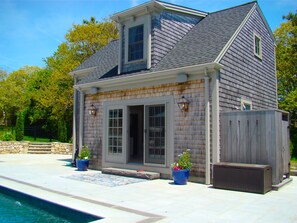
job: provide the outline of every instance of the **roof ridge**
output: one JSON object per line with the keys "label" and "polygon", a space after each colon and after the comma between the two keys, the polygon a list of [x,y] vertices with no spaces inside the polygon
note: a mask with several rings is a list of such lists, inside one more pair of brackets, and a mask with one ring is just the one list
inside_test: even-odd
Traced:
{"label": "roof ridge", "polygon": [[259,1],[256,0],[252,0],[252,1],[245,3],[235,6],[233,6],[229,8],[227,8],[220,10],[209,13],[209,15],[222,12],[224,11],[231,10],[235,8],[241,7],[249,4],[255,3],[259,4],[257,2]]}

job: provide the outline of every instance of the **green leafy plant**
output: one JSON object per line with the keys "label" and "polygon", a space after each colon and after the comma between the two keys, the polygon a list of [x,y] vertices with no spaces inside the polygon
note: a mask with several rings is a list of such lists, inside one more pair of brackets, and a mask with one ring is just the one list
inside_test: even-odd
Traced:
{"label": "green leafy plant", "polygon": [[13,139],[13,134],[10,132],[6,132],[2,135],[1,140],[4,141],[12,141]]}
{"label": "green leafy plant", "polygon": [[173,163],[171,166],[173,170],[180,170],[191,169],[192,165],[191,161],[190,160],[190,151],[188,148],[187,150],[178,156],[178,162]]}
{"label": "green leafy plant", "polygon": [[90,158],[90,153],[89,149],[87,145],[85,145],[82,147],[77,159],[82,160],[89,160]]}
{"label": "green leafy plant", "polygon": [[24,137],[24,124],[23,113],[21,112],[19,112],[17,117],[16,126],[16,131],[15,135],[17,136],[15,136],[17,141],[22,141]]}

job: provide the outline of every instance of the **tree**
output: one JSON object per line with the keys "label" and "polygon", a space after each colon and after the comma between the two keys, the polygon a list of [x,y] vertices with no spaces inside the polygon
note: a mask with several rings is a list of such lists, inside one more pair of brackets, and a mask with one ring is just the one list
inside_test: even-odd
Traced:
{"label": "tree", "polygon": [[278,85],[279,108],[290,112],[291,124],[291,140],[293,144],[293,155],[297,157],[297,132],[296,128],[297,116],[297,14],[289,13],[288,15],[283,17],[288,21],[282,23],[280,27],[275,30],[275,35],[277,47],[276,48],[277,71]]}
{"label": "tree", "polygon": [[16,135],[15,137],[17,141],[22,141],[24,137],[24,123],[23,114],[22,112],[18,112],[16,124]]}

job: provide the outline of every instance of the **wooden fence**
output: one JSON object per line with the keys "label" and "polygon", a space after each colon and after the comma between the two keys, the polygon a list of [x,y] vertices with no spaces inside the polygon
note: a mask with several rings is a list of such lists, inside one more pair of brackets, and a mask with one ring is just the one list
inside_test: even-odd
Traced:
{"label": "wooden fence", "polygon": [[272,184],[279,184],[283,179],[284,175],[289,175],[290,150],[289,147],[289,122],[288,113],[278,110],[264,110],[262,111],[242,111],[222,112],[220,117],[221,121],[221,161],[224,162],[245,163],[252,164],[264,164],[272,166]]}

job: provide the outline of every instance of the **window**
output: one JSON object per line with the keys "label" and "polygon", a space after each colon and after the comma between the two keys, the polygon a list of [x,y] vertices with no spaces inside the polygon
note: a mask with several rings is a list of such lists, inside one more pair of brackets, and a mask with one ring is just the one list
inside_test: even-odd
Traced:
{"label": "window", "polygon": [[122,154],[122,147],[123,119],[123,110],[121,109],[111,109],[113,110],[109,110],[108,125],[108,150],[109,154],[113,154],[114,155],[118,154]]}
{"label": "window", "polygon": [[247,100],[243,100],[242,98],[241,103],[241,110],[252,110],[252,102]]}
{"label": "window", "polygon": [[261,38],[256,34],[254,34],[254,54],[261,59],[262,57],[262,45]]}
{"label": "window", "polygon": [[144,26],[142,25],[138,25],[140,26],[133,27],[129,29],[129,33],[128,52],[128,61],[131,61],[143,59],[144,43]]}

